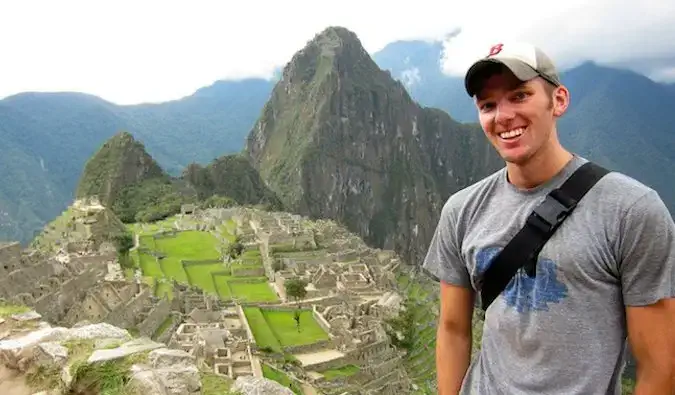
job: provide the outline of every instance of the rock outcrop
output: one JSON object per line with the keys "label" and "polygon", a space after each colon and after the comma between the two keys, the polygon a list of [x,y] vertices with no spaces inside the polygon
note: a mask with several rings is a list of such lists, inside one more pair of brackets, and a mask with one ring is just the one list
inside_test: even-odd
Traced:
{"label": "rock outcrop", "polygon": [[[24,374],[25,382],[19,387],[24,389],[8,395],[32,394],[41,391],[51,394],[84,394],[99,393],[104,388],[110,391],[125,389],[125,393],[149,395],[202,395],[201,377],[193,356],[181,350],[168,349],[165,344],[155,342],[147,338],[132,338],[128,331],[106,323],[88,324],[72,328],[54,327],[45,322],[36,323],[32,318],[32,326],[25,326],[26,321],[20,321],[17,315],[0,323],[0,328],[11,323],[23,323],[23,327],[14,325],[11,329],[12,334],[0,342],[0,367],[3,372],[12,372],[13,381]],[[25,392],[29,386],[32,392]]]}
{"label": "rock outcrop", "polygon": [[243,395],[293,395],[293,391],[274,381],[263,378],[257,378],[249,376],[247,377],[238,377],[231,389],[239,392]]}

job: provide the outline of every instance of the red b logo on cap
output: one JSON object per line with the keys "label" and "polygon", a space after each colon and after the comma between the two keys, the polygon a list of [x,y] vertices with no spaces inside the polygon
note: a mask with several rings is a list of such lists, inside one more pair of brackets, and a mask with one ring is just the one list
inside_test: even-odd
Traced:
{"label": "red b logo on cap", "polygon": [[499,54],[502,50],[503,48],[503,44],[499,43],[501,44],[499,44],[492,46],[488,55],[489,56],[487,57],[492,56]]}

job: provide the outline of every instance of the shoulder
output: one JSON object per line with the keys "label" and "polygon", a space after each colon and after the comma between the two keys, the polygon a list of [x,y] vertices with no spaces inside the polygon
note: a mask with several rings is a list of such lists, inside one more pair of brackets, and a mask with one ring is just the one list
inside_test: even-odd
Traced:
{"label": "shoulder", "polygon": [[[588,202],[579,202],[587,207],[588,213],[593,213],[592,217],[597,219],[592,223],[600,223],[609,231],[615,241],[621,240],[627,237],[638,237],[653,236],[659,231],[669,233],[674,229],[672,215],[656,190],[630,176],[618,171],[611,171],[602,178],[588,194]],[[601,220],[597,221],[599,215]]]}
{"label": "shoulder", "polygon": [[663,210],[665,206],[657,191],[636,179],[621,172],[615,171],[611,171],[597,183],[595,193],[596,199],[600,200],[605,207],[618,211],[618,214],[627,214],[636,208],[646,205],[650,206],[654,209]]}

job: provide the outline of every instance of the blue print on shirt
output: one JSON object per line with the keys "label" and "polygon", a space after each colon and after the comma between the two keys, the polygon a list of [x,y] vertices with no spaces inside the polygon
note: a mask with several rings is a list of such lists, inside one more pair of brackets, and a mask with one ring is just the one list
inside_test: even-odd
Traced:
{"label": "blue print on shirt", "polygon": [[[540,258],[537,263],[536,276],[532,279],[526,274],[522,268],[516,273],[503,292],[502,296],[505,300],[508,306],[515,307],[519,313],[523,313],[533,310],[548,311],[548,303],[558,303],[567,296],[567,287],[557,279],[556,265],[551,259]],[[476,257],[477,271],[481,274],[485,272],[493,260],[501,250],[499,247],[490,247],[478,251]]]}

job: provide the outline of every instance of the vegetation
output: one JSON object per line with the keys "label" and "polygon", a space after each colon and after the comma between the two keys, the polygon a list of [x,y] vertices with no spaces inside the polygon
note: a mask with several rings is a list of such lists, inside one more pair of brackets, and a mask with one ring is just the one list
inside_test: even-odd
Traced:
{"label": "vegetation", "polygon": [[197,202],[196,196],[186,193],[180,193],[176,185],[177,182],[164,178],[156,178],[128,185],[121,189],[112,205],[112,209],[124,223],[143,222],[153,222],[161,220],[179,213],[183,204],[193,204]]}
{"label": "vegetation", "polygon": [[396,316],[385,321],[385,325],[386,331],[390,338],[393,345],[400,349],[410,352],[415,344],[414,338],[415,332],[415,306],[410,299],[405,299],[402,311]]}
{"label": "vegetation", "polygon": [[261,309],[256,307],[245,307],[244,311],[254,336],[259,347],[267,347],[276,352],[281,352],[282,347],[310,344],[320,341],[330,339],[325,331],[317,324],[312,315],[312,311],[306,310],[301,311],[302,320],[301,318],[300,332],[298,332],[293,322],[293,311],[281,311]]}
{"label": "vegetation", "polygon": [[[219,204],[230,205],[233,201],[242,205],[262,205],[264,209],[281,210],[282,206],[280,201],[272,191],[268,189],[258,173],[251,165],[246,157],[240,153],[218,157],[205,167],[194,163],[187,166],[181,178],[196,190],[198,198],[206,204]],[[213,197],[216,196],[225,196],[229,198],[223,200]]]}
{"label": "vegetation", "polygon": [[17,314],[25,313],[31,310],[29,307],[23,305],[11,304],[7,302],[0,300],[0,318],[5,318]]}

